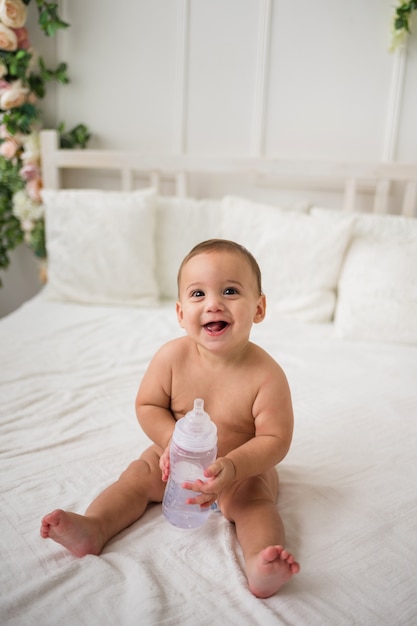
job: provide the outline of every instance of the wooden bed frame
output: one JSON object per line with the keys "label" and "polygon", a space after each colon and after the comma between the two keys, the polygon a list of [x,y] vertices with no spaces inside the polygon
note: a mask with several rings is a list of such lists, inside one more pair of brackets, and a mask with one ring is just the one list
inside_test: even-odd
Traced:
{"label": "wooden bed frame", "polygon": [[59,134],[54,130],[43,130],[41,134],[41,151],[44,187],[58,190],[61,186],[61,171],[71,169],[91,169],[111,171],[120,173],[120,190],[129,191],[135,188],[135,176],[140,174],[148,179],[151,186],[160,192],[162,180],[167,178],[175,180],[175,194],[181,197],[187,196],[187,175],[199,173],[242,174],[247,176],[257,185],[296,189],[316,189],[343,191],[343,210],[356,211],[358,194],[363,191],[373,194],[372,212],[379,214],[389,213],[389,199],[394,190],[399,194],[400,214],[407,217],[417,216],[417,164],[406,164],[390,162],[366,163],[288,160],[266,157],[261,158],[243,157],[212,157],[192,155],[149,155],[115,150],[69,149],[59,149]]}

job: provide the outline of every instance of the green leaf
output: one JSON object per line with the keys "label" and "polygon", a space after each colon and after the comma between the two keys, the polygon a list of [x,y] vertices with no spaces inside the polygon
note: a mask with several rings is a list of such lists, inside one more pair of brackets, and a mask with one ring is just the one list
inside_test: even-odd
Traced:
{"label": "green leaf", "polygon": [[25,79],[30,61],[32,57],[31,53],[25,50],[18,50],[14,52],[3,52],[0,57],[2,61],[8,69],[9,76],[14,77],[18,78]]}
{"label": "green leaf", "polygon": [[79,124],[69,131],[64,132],[64,125],[62,122],[59,127],[61,132],[60,139],[60,147],[67,149],[73,149],[78,147],[85,148],[91,136],[87,126],[83,124]]}
{"label": "green leaf", "polygon": [[12,198],[14,193],[24,187],[24,183],[19,175],[19,165],[10,161],[0,156],[0,269],[6,269],[10,263],[9,252],[23,241],[23,233],[19,221],[12,213]]}
{"label": "green leaf", "polygon": [[405,29],[410,33],[407,19],[401,16],[400,16],[395,19],[394,24],[396,30],[400,30]]}
{"label": "green leaf", "polygon": [[58,30],[67,28],[70,25],[59,18],[57,11],[58,4],[54,3],[45,2],[42,0],[37,0],[38,12],[38,21],[43,31],[47,36],[54,36]]}
{"label": "green leaf", "polygon": [[55,70],[48,69],[45,64],[44,59],[40,56],[38,63],[40,71],[40,75],[41,79],[45,82],[49,82],[55,80],[63,84],[67,84],[70,82],[67,73],[67,64],[62,62]]}
{"label": "green leaf", "polygon": [[20,107],[16,107],[3,113],[3,122],[6,126],[9,133],[13,135],[18,134],[16,133],[30,134],[32,125],[38,119],[38,109],[32,104],[26,103]]}
{"label": "green leaf", "polygon": [[38,75],[31,73],[28,79],[29,88],[37,97],[42,99],[45,95],[46,91],[43,79]]}
{"label": "green leaf", "polygon": [[34,253],[36,257],[43,259],[47,256],[46,246],[45,231],[45,227],[44,220],[38,220],[35,224],[30,237],[30,246]]}

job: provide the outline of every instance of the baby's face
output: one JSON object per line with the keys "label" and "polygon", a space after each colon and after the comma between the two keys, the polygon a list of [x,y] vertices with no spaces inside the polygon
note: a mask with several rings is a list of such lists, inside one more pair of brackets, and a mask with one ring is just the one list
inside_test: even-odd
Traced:
{"label": "baby's face", "polygon": [[179,286],[180,298],[177,304],[177,313],[180,325],[186,330],[188,335],[206,348],[217,351],[228,350],[242,346],[248,341],[252,324],[263,320],[265,313],[265,297],[259,294],[256,277],[247,259],[238,253],[221,251],[210,251],[191,258],[182,269]]}

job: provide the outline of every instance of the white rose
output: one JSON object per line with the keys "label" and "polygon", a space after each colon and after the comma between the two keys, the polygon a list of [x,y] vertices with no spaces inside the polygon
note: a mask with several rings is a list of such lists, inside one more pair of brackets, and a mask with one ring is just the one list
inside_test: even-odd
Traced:
{"label": "white rose", "polygon": [[7,51],[15,51],[17,48],[17,37],[14,31],[9,28],[0,22],[0,49]]}
{"label": "white rose", "polygon": [[12,211],[14,216],[18,218],[20,222],[33,222],[38,220],[44,216],[44,209],[43,205],[33,201],[31,199],[25,190],[17,191],[13,196],[13,206]]}
{"label": "white rose", "polygon": [[17,80],[10,84],[10,87],[3,92],[0,98],[0,109],[6,110],[17,107],[21,106],[26,100],[29,89],[23,86],[21,80]]}
{"label": "white rose", "polygon": [[30,135],[26,135],[23,140],[23,145],[24,151],[21,158],[22,158],[23,163],[39,163],[41,154],[40,153],[40,140],[39,133],[33,131]]}
{"label": "white rose", "polygon": [[21,28],[25,24],[26,18],[26,7],[22,0],[0,0],[0,19],[3,24],[11,28]]}

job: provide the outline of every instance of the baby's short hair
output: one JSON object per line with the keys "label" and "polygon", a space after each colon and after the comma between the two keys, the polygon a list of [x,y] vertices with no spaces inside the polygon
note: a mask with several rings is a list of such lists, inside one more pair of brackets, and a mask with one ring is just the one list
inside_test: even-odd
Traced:
{"label": "baby's short hair", "polygon": [[235,253],[243,257],[248,261],[256,279],[259,295],[262,295],[262,281],[260,268],[254,256],[242,245],[231,240],[223,239],[210,239],[200,243],[193,247],[191,251],[187,254],[180,265],[177,278],[178,293],[181,275],[183,268],[188,261],[197,255],[214,251],[222,251]]}

